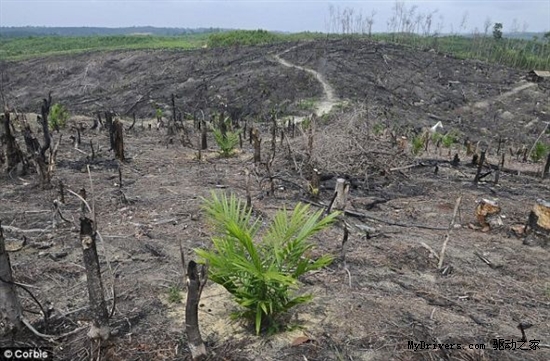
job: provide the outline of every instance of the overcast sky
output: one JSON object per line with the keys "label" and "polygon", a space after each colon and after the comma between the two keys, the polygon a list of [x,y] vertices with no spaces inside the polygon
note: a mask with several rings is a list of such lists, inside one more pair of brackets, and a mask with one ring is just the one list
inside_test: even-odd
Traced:
{"label": "overcast sky", "polygon": [[[395,4],[395,0],[361,1],[325,1],[303,0],[286,1],[278,0],[259,1],[245,0],[237,1],[229,0],[207,1],[170,0],[0,0],[0,26],[82,26],[121,27],[149,25],[159,27],[183,27],[187,28],[208,27],[279,30],[284,31],[328,31],[327,20],[329,20],[329,4],[341,9],[349,7],[354,8],[356,14],[362,12],[366,17],[375,11],[373,31],[388,31],[388,21],[392,16],[392,9]],[[437,11],[433,16],[432,31],[438,28],[443,32],[472,32],[476,27],[483,33],[485,20],[489,18],[493,22],[503,22],[505,33],[515,28],[520,31],[550,31],[550,0],[465,0],[449,1],[437,0],[409,1],[405,0],[405,5],[408,10],[417,5],[416,15]],[[466,22],[461,26],[463,18]]]}

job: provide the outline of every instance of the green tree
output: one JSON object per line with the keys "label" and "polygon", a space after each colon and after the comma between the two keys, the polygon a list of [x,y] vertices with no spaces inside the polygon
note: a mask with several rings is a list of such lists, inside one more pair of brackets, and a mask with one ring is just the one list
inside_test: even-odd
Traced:
{"label": "green tree", "polygon": [[495,40],[499,40],[502,39],[503,32],[502,34],[503,24],[501,23],[495,23],[493,27],[493,37]]}
{"label": "green tree", "polygon": [[323,218],[323,210],[309,215],[309,205],[298,204],[290,214],[284,209],[278,211],[260,240],[258,234],[262,223],[260,219],[251,220],[251,209],[247,210],[245,203],[239,200],[232,194],[229,198],[224,194],[218,194],[213,192],[211,198],[205,200],[204,208],[208,218],[215,229],[217,235],[212,238],[213,250],[196,249],[197,254],[209,265],[209,276],[212,281],[223,286],[243,309],[232,315],[249,321],[254,324],[256,333],[262,331],[277,332],[282,324],[281,317],[289,309],[312,299],[312,294],[298,295],[292,294],[298,287],[298,278],[309,271],[316,270],[329,265],[333,258],[329,255],[325,255],[313,260],[310,255],[313,244],[307,241],[310,237],[330,225],[338,215],[337,211]]}

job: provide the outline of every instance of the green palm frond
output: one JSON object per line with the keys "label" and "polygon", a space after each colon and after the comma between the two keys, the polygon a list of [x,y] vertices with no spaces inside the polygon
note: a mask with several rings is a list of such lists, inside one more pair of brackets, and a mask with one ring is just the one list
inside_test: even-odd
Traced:
{"label": "green palm frond", "polygon": [[325,255],[315,260],[309,258],[307,254],[314,246],[306,240],[316,233],[329,226],[339,214],[337,212],[323,218],[322,212],[309,213],[309,205],[298,204],[291,213],[284,209],[277,212],[262,240],[258,240],[259,220],[251,220],[251,211],[246,208],[245,203],[239,200],[233,195],[228,196],[222,193],[213,192],[210,198],[204,200],[204,210],[216,233],[212,239],[213,245],[212,250],[197,249],[197,253],[209,266],[210,279],[226,288],[244,310],[235,315],[251,320],[254,325],[255,331],[259,334],[262,329],[275,330],[279,328],[278,317],[293,307],[311,300],[311,295],[292,297],[292,293],[298,288],[298,277],[306,272],[327,266],[334,259],[329,255]]}

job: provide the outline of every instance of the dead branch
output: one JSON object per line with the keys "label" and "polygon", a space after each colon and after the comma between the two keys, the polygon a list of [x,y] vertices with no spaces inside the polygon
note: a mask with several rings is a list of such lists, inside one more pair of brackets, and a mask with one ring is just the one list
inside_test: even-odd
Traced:
{"label": "dead branch", "polygon": [[450,236],[451,232],[454,227],[456,218],[460,204],[462,199],[462,195],[457,198],[454,209],[452,218],[442,247],[439,258],[438,269],[442,269],[445,253]]}
{"label": "dead branch", "polygon": [[[394,226],[404,227],[411,228],[416,228],[434,230],[449,230],[445,227],[434,227],[425,225],[413,224],[408,224],[390,221],[373,216],[366,214],[353,211],[349,210],[343,210],[344,214],[354,217],[368,219],[383,223]],[[319,203],[303,198],[299,199],[304,202],[318,207],[325,208],[326,205]]]}

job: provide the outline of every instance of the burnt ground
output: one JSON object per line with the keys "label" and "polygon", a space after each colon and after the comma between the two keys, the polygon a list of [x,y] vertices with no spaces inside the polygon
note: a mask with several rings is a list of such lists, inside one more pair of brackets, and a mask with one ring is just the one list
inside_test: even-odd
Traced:
{"label": "burnt ground", "polygon": [[[319,203],[329,203],[337,176],[346,176],[351,182],[348,209],[363,216],[345,216],[352,228],[343,261],[341,228],[335,226],[314,238],[315,254],[330,253],[338,257],[330,267],[304,277],[302,290],[316,294],[312,302],[291,311],[291,330],[272,337],[257,337],[247,328],[228,319],[235,306],[221,288],[208,282],[199,313],[202,334],[214,360],[549,360],[549,348],[530,351],[492,349],[492,339],[520,340],[522,334],[516,327],[521,322],[532,324],[526,338],[550,345],[550,269],[548,265],[548,240],[515,236],[510,227],[524,223],[536,199],[548,197],[549,183],[537,176],[543,165],[508,156],[498,184],[494,185],[492,173],[476,185],[472,182],[475,171],[461,142],[446,150],[433,147],[417,158],[393,144],[390,133],[405,134],[413,127],[433,124],[440,117],[446,130],[457,131],[461,136],[490,143],[489,162],[496,165],[495,138],[508,137],[510,147],[530,146],[542,130],[550,112],[547,87],[540,83],[524,88],[521,71],[383,44],[332,41],[300,44],[280,57],[297,65],[321,72],[343,104],[314,124],[313,163],[324,173]],[[220,158],[213,138],[199,161],[195,147],[181,145],[178,137],[167,137],[165,129],[150,131],[139,123],[124,135],[128,160],[121,165],[122,189],[118,184],[118,164],[108,150],[108,133],[83,129],[81,153],[70,145],[70,127],[64,130],[52,183],[62,182],[74,192],[85,186],[95,201],[98,229],[104,239],[98,243],[107,297],[112,305],[111,284],[116,288],[116,308],[111,324],[116,334],[99,348],[85,337],[90,316],[77,225],[80,202],[68,194],[61,211],[69,223],[54,217],[53,201],[60,196],[57,187],[41,190],[36,175],[1,174],[0,213],[16,281],[23,284],[42,302],[55,309],[48,328],[41,324],[37,306],[25,292],[19,292],[28,317],[43,334],[68,335],[51,344],[27,332],[0,344],[53,345],[60,360],[82,360],[100,356],[107,360],[188,360],[184,331],[185,290],[179,258],[180,241],[191,258],[193,247],[209,247],[211,232],[200,209],[201,199],[215,188],[245,196],[244,171],[251,168],[254,215],[267,219],[282,206],[290,207],[307,198],[304,165],[307,134],[300,131],[277,151],[273,167],[277,191],[269,196],[265,166],[252,166],[252,150],[247,141],[233,158]],[[255,98],[260,92],[260,79],[268,79],[269,97],[254,105],[259,113],[282,99],[322,97],[322,88],[312,75],[279,65],[270,55],[284,50],[284,46],[186,52],[115,52],[33,60],[8,64],[6,98],[23,111],[37,111],[37,102],[48,90],[77,115],[70,122],[91,125],[91,114],[109,107],[122,114],[144,93],[149,98],[132,109],[147,122],[152,114],[149,99],[165,105],[174,89],[182,92],[194,60],[196,75],[200,65],[221,76],[210,84],[213,103],[217,89],[226,96],[234,94],[229,80],[239,71],[251,71],[252,86],[235,79],[234,89],[242,88]],[[474,209],[479,198],[499,199],[504,225],[484,233],[476,227]],[[441,274],[430,248],[439,253],[459,195],[463,198],[444,258],[449,274]],[[408,351],[407,342],[460,343],[464,349]],[[269,131],[263,130],[264,159],[271,148]],[[168,295],[179,290],[184,300],[171,303]],[[448,163],[455,153],[463,160],[457,168]],[[91,161],[89,141],[101,146]],[[74,80],[85,76],[90,85],[85,90]],[[191,91],[180,99],[179,108],[193,99]],[[485,350],[469,350],[468,344],[485,343]],[[189,123],[186,130],[195,144],[197,136]],[[93,192],[85,164],[90,164]],[[303,335],[309,341],[292,346]],[[85,73],[87,62],[98,67]],[[476,253],[491,261],[491,268]],[[124,80],[134,85],[123,89]]]}

